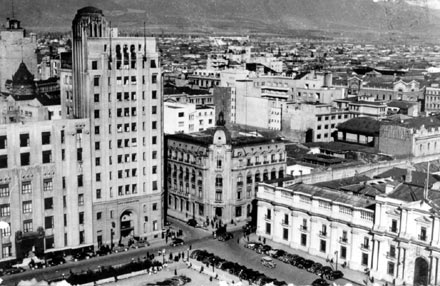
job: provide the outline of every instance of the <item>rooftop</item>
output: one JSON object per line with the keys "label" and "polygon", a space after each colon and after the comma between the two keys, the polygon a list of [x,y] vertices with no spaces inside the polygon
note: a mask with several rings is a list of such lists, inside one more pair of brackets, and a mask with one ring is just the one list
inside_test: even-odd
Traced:
{"label": "rooftop", "polygon": [[343,131],[352,133],[359,134],[374,136],[379,136],[380,127],[380,123],[378,120],[368,117],[356,117],[358,118],[353,118],[344,122],[339,124],[337,127],[338,131]]}
{"label": "rooftop", "polygon": [[410,129],[412,128],[416,129],[420,129],[423,125],[425,128],[440,127],[440,120],[436,117],[431,116],[433,117],[420,117],[407,119],[399,121],[397,121],[383,122],[382,125],[389,125],[405,127]]}

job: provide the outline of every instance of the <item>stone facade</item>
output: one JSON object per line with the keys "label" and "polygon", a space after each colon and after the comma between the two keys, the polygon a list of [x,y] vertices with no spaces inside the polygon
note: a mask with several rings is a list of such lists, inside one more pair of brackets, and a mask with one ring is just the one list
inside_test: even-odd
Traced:
{"label": "stone facade", "polygon": [[229,131],[223,127],[219,127],[214,131],[208,131],[201,133],[170,135],[167,139],[167,177],[168,199],[168,214],[183,220],[194,218],[203,223],[220,220],[225,223],[246,221],[252,215],[257,183],[261,181],[283,177],[286,169],[286,160],[284,143],[276,138],[262,137],[251,137],[243,136],[231,138]]}

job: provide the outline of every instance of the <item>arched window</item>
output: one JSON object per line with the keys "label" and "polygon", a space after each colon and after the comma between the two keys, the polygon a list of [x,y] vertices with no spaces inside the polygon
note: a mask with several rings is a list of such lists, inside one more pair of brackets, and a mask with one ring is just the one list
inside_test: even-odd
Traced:
{"label": "arched window", "polygon": [[268,171],[266,168],[263,172],[263,181],[265,181],[269,180],[269,176]]}
{"label": "arched window", "polygon": [[257,170],[255,174],[255,183],[260,182],[261,181],[260,174],[259,170]]}
{"label": "arched window", "polygon": [[271,180],[277,179],[276,178],[277,173],[275,168],[274,167],[271,171]]}
{"label": "arched window", "polygon": [[280,168],[278,178],[284,178],[284,172],[283,168]]}
{"label": "arched window", "polygon": [[248,172],[246,179],[246,183],[247,185],[252,184],[253,180],[252,179],[252,173],[250,172]]}

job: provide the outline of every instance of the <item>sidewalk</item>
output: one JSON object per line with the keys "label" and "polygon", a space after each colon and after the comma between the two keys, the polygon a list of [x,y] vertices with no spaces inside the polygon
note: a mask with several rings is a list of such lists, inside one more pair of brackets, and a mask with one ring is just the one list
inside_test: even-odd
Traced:
{"label": "sidewalk", "polygon": [[[266,239],[266,244],[274,248],[284,250],[289,253],[296,254],[307,259],[314,260],[312,261],[318,262],[325,266],[330,266],[333,270],[335,267],[335,263],[329,263],[324,259],[320,257],[314,256],[305,252],[301,250],[295,249],[288,246],[280,243],[274,242],[272,240]],[[344,274],[344,279],[354,284],[359,285],[372,285],[372,283],[368,281],[368,278],[364,272],[357,271],[350,269],[346,268],[342,268],[341,264],[338,264],[338,270],[341,270]],[[249,241],[258,241],[258,236],[253,232],[249,237]],[[385,285],[385,281],[375,280],[374,284]],[[241,241],[248,242],[243,237]]]}

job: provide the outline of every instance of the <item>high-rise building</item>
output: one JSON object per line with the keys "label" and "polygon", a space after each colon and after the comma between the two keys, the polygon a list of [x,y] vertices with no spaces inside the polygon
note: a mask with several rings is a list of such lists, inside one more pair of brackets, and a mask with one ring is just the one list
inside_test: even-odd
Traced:
{"label": "high-rise building", "polygon": [[161,73],[159,65],[159,55],[154,37],[119,37],[116,29],[111,27],[100,9],[92,7],[86,7],[78,10],[72,24],[73,34],[72,45],[72,70],[63,68],[61,72],[62,111],[65,118],[86,118],[90,120],[91,135],[91,167],[90,186],[93,208],[93,242],[98,245],[102,243],[114,243],[121,239],[135,236],[156,238],[162,231],[162,155],[161,148],[163,140]]}

